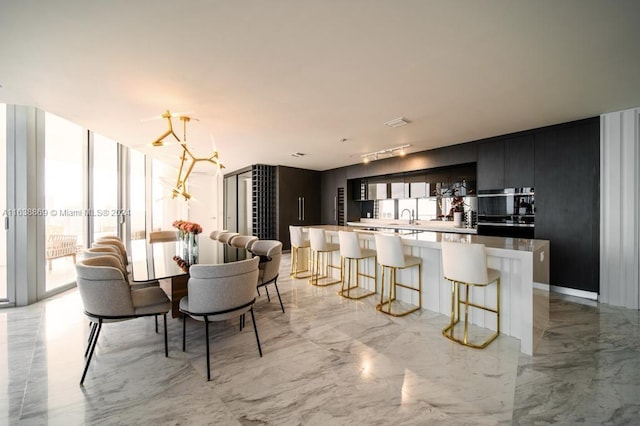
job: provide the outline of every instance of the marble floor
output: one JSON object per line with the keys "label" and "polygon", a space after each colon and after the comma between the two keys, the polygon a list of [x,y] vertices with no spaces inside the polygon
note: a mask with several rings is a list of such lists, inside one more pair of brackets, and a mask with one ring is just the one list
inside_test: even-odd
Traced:
{"label": "marble floor", "polygon": [[259,357],[251,324],[239,333],[236,321],[211,325],[212,381],[206,381],[203,323],[187,322],[187,352],[181,352],[181,320],[169,319],[169,359],[163,356],[162,334],[154,334],[153,319],[141,319],[105,325],[83,388],[79,386],[88,327],[77,290],[71,290],[46,301],[26,307],[0,310],[0,424],[23,425],[132,424],[175,425],[328,425],[379,424],[383,425],[608,424],[638,424],[640,420],[640,312],[556,296],[551,296],[551,325],[535,357],[519,353],[519,340],[503,335],[482,352],[455,344],[440,335],[449,318],[426,310],[396,319],[375,311],[373,298],[354,301],[337,296],[337,286],[318,288],[288,276],[289,256],[284,255],[280,285],[286,311],[283,315],[276,300],[269,303],[263,293],[256,305],[257,321],[264,357]]}

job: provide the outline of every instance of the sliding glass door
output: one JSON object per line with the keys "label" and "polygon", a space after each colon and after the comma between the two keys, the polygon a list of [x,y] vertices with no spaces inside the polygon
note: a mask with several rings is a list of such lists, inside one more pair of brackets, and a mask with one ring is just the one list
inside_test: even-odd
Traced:
{"label": "sliding glass door", "polygon": [[0,161],[3,171],[0,175],[0,209],[3,213],[2,224],[3,229],[0,233],[0,302],[8,300],[7,263],[7,226],[6,221],[8,220],[7,213],[7,176],[6,139],[7,130],[6,125],[6,105],[0,103]]}
{"label": "sliding glass door", "polygon": [[64,286],[72,284],[75,279],[75,266],[76,257],[86,245],[85,239],[86,231],[85,188],[83,152],[85,152],[86,131],[78,125],[49,113],[45,113],[45,132],[44,185],[45,211],[49,214],[45,215],[45,264],[45,294]]}

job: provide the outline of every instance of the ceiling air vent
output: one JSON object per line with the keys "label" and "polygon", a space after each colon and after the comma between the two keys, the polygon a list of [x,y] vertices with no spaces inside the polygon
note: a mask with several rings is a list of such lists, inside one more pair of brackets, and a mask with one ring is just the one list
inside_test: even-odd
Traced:
{"label": "ceiling air vent", "polygon": [[291,156],[294,157],[298,158],[302,157],[306,155],[305,153],[295,152],[296,153],[292,153]]}
{"label": "ceiling air vent", "polygon": [[394,128],[403,126],[410,123],[409,122],[409,121],[402,117],[401,117],[394,119],[387,122],[384,124],[386,125]]}

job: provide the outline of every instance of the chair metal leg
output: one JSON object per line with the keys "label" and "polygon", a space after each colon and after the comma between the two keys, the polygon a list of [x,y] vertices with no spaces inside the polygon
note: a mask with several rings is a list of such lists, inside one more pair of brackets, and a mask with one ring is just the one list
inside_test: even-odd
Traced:
{"label": "chair metal leg", "polygon": [[156,315],[154,316],[155,320],[155,331],[157,335],[158,332],[158,316]]}
{"label": "chair metal leg", "polygon": [[84,357],[86,358],[89,352],[98,324],[93,322],[90,322],[90,326],[91,328],[89,338],[87,343],[87,347],[85,351]]}
{"label": "chair metal leg", "polygon": [[187,316],[185,313],[183,316],[183,331],[182,335],[183,339],[182,350],[184,353],[186,350],[186,324]]}
{"label": "chair metal leg", "polygon": [[262,352],[257,328],[254,314],[253,307],[250,310],[253,324],[255,335],[257,343],[260,356],[261,358],[262,356]]}
{"label": "chair metal leg", "polygon": [[270,301],[270,296],[268,290],[268,288],[265,284],[265,290],[267,297],[269,303]]}
{"label": "chair metal leg", "polygon": [[[166,314],[163,315],[164,327],[164,339],[165,353],[165,357],[168,357],[168,342],[167,329],[167,325]],[[157,316],[156,319],[157,321]]]}
{"label": "chair metal leg", "polygon": [[209,324],[208,317],[205,316],[205,326],[206,344],[206,348],[207,370],[207,381],[210,381],[210,357],[209,336]]}
{"label": "chair metal leg", "polygon": [[96,332],[92,342],[91,345],[89,353],[85,366],[83,373],[81,378],[80,385],[83,385],[84,380],[90,364],[99,336],[101,329],[102,325],[102,321],[100,318],[99,320]]}
{"label": "chair metal leg", "polygon": [[282,300],[281,299],[281,298],[277,284],[277,277],[274,281],[274,284],[277,294],[281,307],[283,313],[285,312]]}

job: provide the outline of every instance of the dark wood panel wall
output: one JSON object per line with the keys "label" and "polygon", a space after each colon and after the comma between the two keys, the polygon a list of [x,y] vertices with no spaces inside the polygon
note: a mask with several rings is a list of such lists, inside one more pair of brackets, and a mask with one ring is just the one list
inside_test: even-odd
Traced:
{"label": "dark wood panel wall", "polygon": [[587,119],[519,132],[417,153],[329,170],[322,173],[322,223],[331,223],[332,201],[338,187],[347,187],[347,221],[359,220],[365,202],[353,200],[356,189],[348,187],[348,180],[471,163],[477,163],[477,189],[496,189],[508,187],[535,187],[536,221],[535,238],[551,240],[551,284],[592,292],[599,292],[599,141],[600,137],[599,116]]}

